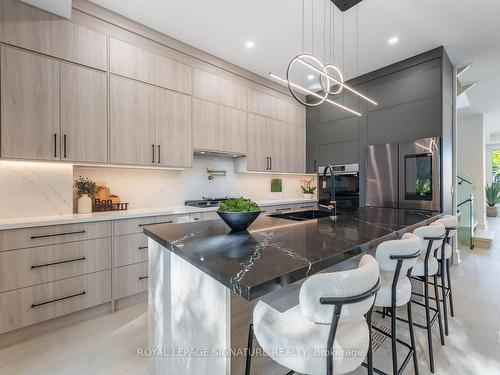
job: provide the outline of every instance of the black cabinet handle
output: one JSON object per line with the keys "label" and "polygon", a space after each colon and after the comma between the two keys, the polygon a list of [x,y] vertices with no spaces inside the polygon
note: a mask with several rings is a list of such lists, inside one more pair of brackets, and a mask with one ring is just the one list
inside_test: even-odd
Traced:
{"label": "black cabinet handle", "polygon": [[76,258],[67,260],[59,261],[48,263],[36,265],[32,265],[31,268],[31,269],[35,269],[39,268],[46,267],[63,264],[80,261],[82,261],[86,259],[86,257],[78,257],[80,258]]}
{"label": "black cabinet handle", "polygon": [[61,233],[44,235],[38,235],[32,236],[29,238],[34,239],[47,238],[52,237],[68,235],[77,234],[81,234],[85,233],[85,230],[81,230],[83,231],[78,231]]}
{"label": "black cabinet handle", "polygon": [[34,308],[52,303],[53,303],[71,298],[87,294],[86,293],[86,291],[82,291],[82,292],[59,298],[39,303],[33,303],[30,308]]}
{"label": "black cabinet handle", "polygon": [[268,169],[272,170],[272,157],[269,157],[270,161],[270,168]]}
{"label": "black cabinet handle", "polygon": [[159,145],[157,146],[158,154],[158,164],[160,164],[161,160],[161,146]]}
{"label": "black cabinet handle", "polygon": [[278,208],[274,211],[285,211],[293,209],[290,207],[286,207],[288,208]]}
{"label": "black cabinet handle", "polygon": [[153,143],[152,148],[152,163],[155,163],[155,146]]}
{"label": "black cabinet handle", "polygon": [[152,225],[165,224],[169,223],[173,223],[173,220],[169,220],[169,221],[162,222],[152,223],[139,224],[138,226],[140,227]]}
{"label": "black cabinet handle", "polygon": [[270,168],[270,158],[268,157],[266,157],[266,170],[269,170]]}
{"label": "black cabinet handle", "polygon": [[137,250],[141,250],[146,249],[149,247],[147,246],[141,246],[137,248],[139,249]]}
{"label": "black cabinet handle", "polygon": [[141,280],[146,279],[150,276],[144,275],[146,276],[139,276],[139,278],[137,279]]}
{"label": "black cabinet handle", "polygon": [[63,155],[65,159],[67,156],[67,136],[68,135],[64,134],[63,139]]}
{"label": "black cabinet handle", "polygon": [[54,157],[57,158],[57,135],[58,134],[54,133]]}

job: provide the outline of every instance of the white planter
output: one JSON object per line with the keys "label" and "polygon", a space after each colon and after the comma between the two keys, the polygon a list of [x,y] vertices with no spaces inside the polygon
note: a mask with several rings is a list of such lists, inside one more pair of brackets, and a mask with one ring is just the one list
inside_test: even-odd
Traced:
{"label": "white planter", "polygon": [[78,199],[78,213],[81,214],[88,214],[92,213],[92,200],[89,196],[85,195],[84,195]]}
{"label": "white planter", "polygon": [[304,198],[305,199],[314,199],[314,194],[309,194],[305,193],[303,194]]}

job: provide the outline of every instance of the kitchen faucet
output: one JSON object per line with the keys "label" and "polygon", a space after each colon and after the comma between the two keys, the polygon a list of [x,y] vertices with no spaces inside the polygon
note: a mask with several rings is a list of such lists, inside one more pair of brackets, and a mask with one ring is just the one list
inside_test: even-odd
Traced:
{"label": "kitchen faucet", "polygon": [[328,170],[330,170],[331,178],[331,200],[329,203],[329,205],[325,205],[319,204],[319,206],[328,209],[330,215],[330,219],[333,220],[337,220],[336,204],[335,187],[335,181],[334,168],[332,164],[330,164],[324,167],[323,177],[326,177]]}

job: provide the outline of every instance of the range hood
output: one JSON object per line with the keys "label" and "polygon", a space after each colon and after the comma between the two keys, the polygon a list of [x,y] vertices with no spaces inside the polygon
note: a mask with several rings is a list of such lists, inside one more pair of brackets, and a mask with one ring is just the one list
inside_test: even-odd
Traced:
{"label": "range hood", "polygon": [[246,155],[238,153],[221,152],[211,151],[202,150],[198,150],[194,149],[194,155],[197,156],[213,156],[229,158],[238,158],[245,157]]}

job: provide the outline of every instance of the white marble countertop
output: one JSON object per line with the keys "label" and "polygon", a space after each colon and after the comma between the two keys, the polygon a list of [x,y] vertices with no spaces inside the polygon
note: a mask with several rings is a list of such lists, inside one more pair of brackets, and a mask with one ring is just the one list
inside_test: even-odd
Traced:
{"label": "white marble countertop", "polygon": [[[172,207],[146,208],[140,209],[131,209],[124,211],[100,212],[96,212],[89,214],[74,214],[53,216],[35,217],[23,218],[0,220],[0,230],[5,230],[44,226],[53,225],[70,224],[88,222],[104,221],[126,219],[154,216],[171,215],[196,213],[214,211],[218,208],[212,207],[202,208],[186,206],[174,206]],[[287,204],[296,204],[313,202],[317,202],[317,199],[279,199],[275,200],[258,200],[257,203],[262,206],[269,206]]]}

